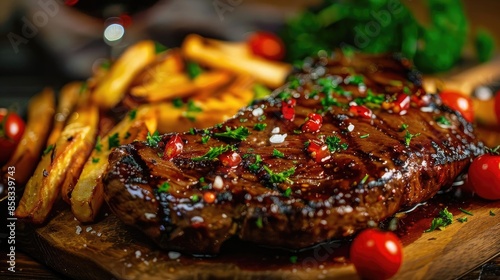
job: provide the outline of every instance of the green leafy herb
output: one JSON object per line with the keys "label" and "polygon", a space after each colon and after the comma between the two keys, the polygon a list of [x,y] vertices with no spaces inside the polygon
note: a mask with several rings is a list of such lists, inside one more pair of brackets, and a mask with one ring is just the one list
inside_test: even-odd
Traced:
{"label": "green leafy herb", "polygon": [[446,226],[452,224],[453,220],[453,215],[445,208],[439,212],[438,217],[433,219],[430,228],[424,231],[425,232],[431,232],[437,229],[444,230]]}
{"label": "green leafy herb", "polygon": [[111,149],[119,146],[120,144],[119,136],[118,132],[110,136],[109,135],[108,142],[108,149],[111,150]]}
{"label": "green leafy herb", "polygon": [[99,162],[100,160],[100,158],[96,158],[92,157],[91,161],[93,162],[91,163],[95,163],[94,164]]}
{"label": "green leafy herb", "polygon": [[335,136],[327,136],[325,140],[326,145],[327,145],[330,152],[336,152],[340,150],[345,150],[348,148],[348,144],[346,143],[341,143],[341,139],[339,137]]}
{"label": "green leafy herb", "polygon": [[258,121],[262,121],[266,120],[266,116],[264,115],[262,115],[258,117]]}
{"label": "green leafy herb", "polygon": [[88,84],[86,81],[82,83],[80,89],[79,93],[80,95],[87,91],[88,89]]}
{"label": "green leafy herb", "polygon": [[297,263],[298,257],[296,256],[290,256],[289,261],[290,259],[290,263],[294,264]]}
{"label": "green leafy herb", "polygon": [[402,124],[400,128],[401,131],[404,131],[408,129],[408,125],[406,124]]}
{"label": "green leafy herb", "polygon": [[459,209],[460,211],[468,215],[473,216],[473,212],[472,214],[470,211],[460,208]]}
{"label": "green leafy herb", "polygon": [[291,183],[294,183],[288,178],[295,173],[295,167],[291,167],[291,168],[282,172],[276,173],[272,171],[269,167],[264,165],[263,167],[267,172],[270,176],[270,182],[274,184],[277,184],[282,183],[287,181]]}
{"label": "green leafy herb", "polygon": [[191,201],[195,203],[199,201],[200,199],[200,197],[196,194],[195,194],[190,197]]}
{"label": "green leafy herb", "polygon": [[106,59],[107,60],[105,60],[101,63],[100,67],[105,70],[109,70],[111,66],[111,61]]}
{"label": "green leafy herb", "polygon": [[209,141],[210,137],[209,135],[206,135],[202,136],[201,140],[202,144],[205,144]]}
{"label": "green leafy herb", "polygon": [[254,129],[258,131],[263,131],[267,126],[267,124],[265,123],[258,123],[254,125]]}
{"label": "green leafy herb", "polygon": [[258,153],[256,156],[255,154],[255,161],[254,163],[249,165],[249,169],[253,172],[255,172],[259,170],[261,166],[262,161],[263,162],[261,157]]}
{"label": "green leafy herb", "polygon": [[134,120],[136,117],[137,113],[137,109],[133,109],[129,111],[128,115],[130,120]]}
{"label": "green leafy herb", "polygon": [[205,178],[204,177],[200,177],[199,180],[200,183],[204,183],[205,182]]}
{"label": "green leafy herb", "polygon": [[366,173],[365,175],[361,181],[360,184],[365,184],[369,177],[368,173],[367,175]]}
{"label": "green leafy herb", "polygon": [[277,98],[282,99],[280,100],[285,101],[291,98],[291,96],[292,96],[290,92],[283,91],[281,92],[277,95]]}
{"label": "green leafy herb", "polygon": [[272,154],[273,156],[278,158],[282,158],[284,157],[284,153],[283,153],[276,149],[274,149]]}
{"label": "green leafy herb", "polygon": [[184,114],[185,117],[192,121],[195,121],[196,117],[196,116],[198,113],[203,111],[201,107],[197,106],[194,101],[190,99],[187,103],[187,108]]}
{"label": "green leafy herb", "polygon": [[292,193],[292,189],[289,187],[288,187],[283,194],[285,197],[290,197],[291,193]]}
{"label": "green leafy herb", "polygon": [[47,146],[45,150],[44,149],[43,154],[44,156],[48,154],[54,150],[55,146],[53,144],[48,146]]}
{"label": "green leafy herb", "polygon": [[467,222],[468,221],[467,217],[460,217],[462,218],[457,218],[457,221],[461,223]]}
{"label": "green leafy herb", "polygon": [[362,135],[361,134],[360,139],[364,139],[369,137],[369,134],[364,134],[366,135]]}
{"label": "green leafy herb", "polygon": [[195,135],[196,133],[195,129],[194,128],[190,128],[189,131],[189,132],[191,135]]}
{"label": "green leafy herb", "polygon": [[295,89],[299,88],[301,84],[299,78],[295,76],[291,76],[289,79],[289,88],[291,89]]}
{"label": "green leafy herb", "polygon": [[229,127],[226,127],[226,132],[219,133],[215,133],[214,136],[228,138],[241,141],[246,139],[250,133],[249,132],[247,128],[241,126],[233,130]]}
{"label": "green leafy herb", "polygon": [[166,192],[168,192],[170,188],[170,184],[168,182],[164,182],[159,186],[158,187],[158,192],[168,193]]}
{"label": "green leafy herb", "polygon": [[233,149],[233,147],[229,145],[222,145],[224,146],[214,147],[210,147],[208,152],[205,154],[201,156],[192,158],[193,161],[212,160],[216,158],[223,153]]}
{"label": "green leafy herb", "polygon": [[154,43],[155,47],[155,53],[158,54],[163,52],[167,50],[168,48],[164,45],[160,43],[155,41]]}
{"label": "green leafy herb", "polygon": [[265,86],[261,84],[256,84],[253,86],[254,98],[255,100],[262,99],[267,97],[271,94],[271,90],[270,90]]}
{"label": "green leafy herb", "polygon": [[246,122],[249,120],[245,118],[241,118],[238,120],[242,123]]}
{"label": "green leafy herb", "polygon": [[262,217],[258,217],[255,223],[258,228],[263,228],[263,221]]}
{"label": "green leafy herb", "polygon": [[98,136],[96,142],[94,149],[98,152],[101,152],[102,150],[102,145],[100,136]]}
{"label": "green leafy herb", "polygon": [[190,79],[194,79],[200,75],[203,71],[201,67],[196,63],[191,61],[190,61],[186,63],[186,69],[187,73],[190,78]]}
{"label": "green leafy herb", "polygon": [[490,217],[491,216],[496,216],[496,215],[491,209],[489,212]]}
{"label": "green leafy herb", "polygon": [[124,136],[124,139],[128,139],[131,135],[129,131],[128,130]]}
{"label": "green leafy herb", "polygon": [[177,108],[182,108],[184,105],[184,103],[181,98],[174,98],[172,102],[174,107]]}
{"label": "green leafy herb", "polygon": [[435,121],[439,124],[446,126],[450,126],[451,124],[451,122],[444,116],[440,116],[436,118]]}
{"label": "green leafy herb", "polygon": [[411,93],[411,91],[409,87],[405,86],[403,89],[403,93],[406,93],[404,94],[410,95]]}
{"label": "green leafy herb", "polygon": [[406,146],[409,146],[412,138],[416,137],[420,135],[420,133],[412,134],[408,131],[406,131],[405,138],[405,142]]}
{"label": "green leafy herb", "polygon": [[384,94],[377,94],[373,93],[369,88],[365,97],[359,97],[354,100],[354,102],[358,105],[364,105],[369,108],[373,109],[374,108],[379,108],[384,101],[386,101],[386,98]]}
{"label": "green leafy herb", "polygon": [[146,140],[148,145],[152,147],[156,147],[161,140],[161,137],[158,131],[156,131],[151,135],[149,131],[146,138]]}
{"label": "green leafy herb", "polygon": [[355,76],[350,76],[348,79],[348,84],[357,85],[364,84],[364,80],[363,76],[359,75],[353,75]]}

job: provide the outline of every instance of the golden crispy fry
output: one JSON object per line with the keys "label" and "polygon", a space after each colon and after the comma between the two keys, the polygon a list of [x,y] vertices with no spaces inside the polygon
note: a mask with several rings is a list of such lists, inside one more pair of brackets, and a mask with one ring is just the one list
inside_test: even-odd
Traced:
{"label": "golden crispy fry", "polygon": [[173,49],[165,52],[157,56],[156,61],[144,67],[142,71],[136,76],[131,84],[131,87],[135,87],[139,85],[143,85],[153,83],[158,83],[163,80],[174,74],[184,73],[184,62],[179,49]]}
{"label": "golden crispy fry", "polygon": [[183,55],[187,58],[199,62],[200,64],[219,69],[224,69],[238,73],[248,74],[254,77],[259,81],[273,88],[277,88],[283,84],[287,76],[291,70],[291,66],[285,63],[269,61],[255,56],[251,54],[246,45],[239,43],[227,43],[215,40],[203,38],[197,35],[189,35],[185,40],[182,46]]}
{"label": "golden crispy fry", "polygon": [[49,133],[50,128],[52,123],[55,110],[55,101],[53,89],[47,88],[40,93],[33,97],[30,101],[28,107],[28,118],[24,133],[21,140],[9,161],[2,169],[2,174],[8,174],[6,169],[10,166],[14,166],[16,171],[14,176],[17,186],[24,186],[31,175],[37,163]]}
{"label": "golden crispy fry", "polygon": [[108,146],[111,137],[119,140],[121,145],[130,143],[135,140],[145,140],[148,131],[152,133],[156,130],[156,111],[147,104],[137,110],[133,119],[130,114],[127,116],[108,133],[100,142],[102,147],[98,149],[94,149],[91,155],[85,164],[78,181],[71,195],[71,205],[72,211],[76,218],[81,222],[93,222],[104,200],[101,177],[108,165],[108,157],[111,151]]}
{"label": "golden crispy fry", "polygon": [[125,52],[111,67],[109,71],[96,87],[92,93],[92,100],[102,109],[110,109],[117,105],[122,100],[127,89],[135,77],[145,66],[154,61],[155,57],[155,49],[154,42],[150,41],[142,41],[128,48]]}
{"label": "golden crispy fry", "polygon": [[159,119],[158,120],[158,129],[160,133],[175,132],[181,132],[186,131],[189,127],[204,128],[209,127],[221,122],[231,117],[237,113],[239,109],[249,104],[253,97],[253,93],[252,89],[253,83],[253,79],[248,76],[239,75],[230,86],[223,90],[195,96],[191,99],[195,108],[196,106],[199,110],[191,110],[185,105],[181,108],[176,108],[171,102],[158,104]]}
{"label": "golden crispy fry", "polygon": [[73,111],[80,97],[80,93],[82,85],[82,82],[73,82],[64,86],[61,91],[59,97],[59,101],[57,107],[56,113],[54,118],[54,122],[52,130],[47,141],[47,147],[55,143],[61,133],[68,118]]}
{"label": "golden crispy fry", "polygon": [[33,175],[28,182],[18,207],[15,212],[15,215],[20,218],[25,218],[35,223],[44,223],[62,189],[66,190],[62,197],[67,196],[71,187],[75,182],[79,175],[84,163],[94,146],[94,141],[97,130],[98,116],[98,110],[96,106],[88,105],[77,109],[71,116],[67,124],[52,149],[46,152]]}
{"label": "golden crispy fry", "polygon": [[220,87],[228,83],[231,79],[231,74],[225,71],[216,71],[218,70],[210,72],[204,72],[192,80],[184,73],[174,74],[157,83],[153,83],[145,85],[137,86],[131,89],[131,95],[138,98],[144,99],[151,103],[166,100],[166,99],[181,98],[195,94],[201,90],[205,90],[210,91]]}

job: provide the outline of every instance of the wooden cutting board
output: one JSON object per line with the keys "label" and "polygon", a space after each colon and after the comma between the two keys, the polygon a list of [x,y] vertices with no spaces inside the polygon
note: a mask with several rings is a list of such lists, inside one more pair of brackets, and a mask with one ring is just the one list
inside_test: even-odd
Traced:
{"label": "wooden cutting board", "polygon": [[[36,228],[30,225],[21,223],[17,236],[21,249],[56,270],[72,278],[79,279],[289,279],[356,279],[357,275],[352,265],[347,263],[343,264],[342,254],[336,254],[339,250],[344,252],[347,246],[338,246],[334,244],[321,245],[304,253],[300,253],[296,263],[291,263],[288,257],[296,254],[287,252],[276,255],[273,253],[256,255],[253,249],[234,247],[216,258],[203,258],[181,257],[175,252],[161,251],[138,231],[124,225],[112,214],[106,215],[97,223],[90,225],[81,225],[66,207],[59,211],[46,225]],[[475,198],[460,205],[451,206],[450,210],[456,218],[467,217],[468,221],[464,223],[455,222],[444,230],[424,234],[422,229],[428,228],[433,216],[446,205],[438,202],[429,204],[420,208],[427,215],[411,217],[415,211],[410,213],[402,221],[411,224],[407,229],[409,233],[403,237],[404,246],[404,262],[395,279],[454,279],[466,273],[500,253],[500,201],[486,202]],[[469,216],[459,211],[457,207],[464,207],[475,215]],[[492,216],[490,210],[497,215]]]}

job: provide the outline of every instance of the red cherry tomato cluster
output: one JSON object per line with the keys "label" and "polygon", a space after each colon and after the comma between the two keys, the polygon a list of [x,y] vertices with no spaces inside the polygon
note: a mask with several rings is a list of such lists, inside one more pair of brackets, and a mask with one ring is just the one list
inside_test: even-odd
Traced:
{"label": "red cherry tomato cluster", "polygon": [[327,145],[317,140],[311,140],[308,145],[307,150],[310,154],[313,159],[318,163],[324,162],[324,161],[328,160],[331,156],[330,152]]}
{"label": "red cherry tomato cluster", "polygon": [[443,103],[454,110],[458,111],[468,122],[473,122],[474,118],[473,104],[471,98],[460,93],[460,92],[449,90],[445,90],[438,93]]}
{"label": "red cherry tomato cluster", "polygon": [[287,99],[289,100],[282,101],[282,105],[281,109],[282,113],[284,119],[292,121],[293,120],[295,116],[295,112],[296,100],[294,99]]}
{"label": "red cherry tomato cluster", "polygon": [[25,129],[25,123],[21,117],[14,112],[9,111],[6,109],[0,109],[0,165],[5,164],[10,158],[22,137]]}
{"label": "red cherry tomato cluster", "polygon": [[242,159],[238,152],[233,151],[229,151],[224,153],[223,153],[219,156],[219,160],[220,160],[223,166],[228,167],[234,167],[238,166],[241,163]]}
{"label": "red cherry tomato cluster", "polygon": [[310,113],[308,116],[308,118],[304,124],[302,126],[302,131],[305,132],[318,132],[320,129],[322,125],[323,120],[321,115],[314,113]]}
{"label": "red cherry tomato cluster", "polygon": [[282,60],[285,55],[285,49],[283,41],[280,38],[273,34],[268,32],[264,32],[256,32],[251,35],[247,42],[253,54],[269,60]]}
{"label": "red cherry tomato cluster", "polygon": [[353,241],[350,250],[350,258],[357,272],[362,279],[371,279],[380,280],[387,279],[395,275],[401,266],[403,257],[403,247],[398,237],[393,232],[384,232],[377,229],[366,229],[359,234]]}
{"label": "red cherry tomato cluster", "polygon": [[394,105],[392,109],[394,113],[396,113],[402,115],[406,114],[408,109],[410,108],[410,96],[406,94],[402,93],[401,93],[397,95],[396,99],[393,103]]}
{"label": "red cherry tomato cluster", "polygon": [[169,160],[181,154],[184,146],[184,144],[180,136],[176,134],[166,143],[163,158],[167,160]]}
{"label": "red cherry tomato cluster", "polygon": [[500,199],[500,155],[484,154],[474,160],[470,166],[468,172],[468,179],[473,191],[482,198],[490,200],[496,200]]}
{"label": "red cherry tomato cluster", "polygon": [[363,118],[367,118],[368,119],[372,117],[372,111],[368,108],[366,106],[360,105],[352,105],[349,107],[349,111],[355,116],[358,116]]}

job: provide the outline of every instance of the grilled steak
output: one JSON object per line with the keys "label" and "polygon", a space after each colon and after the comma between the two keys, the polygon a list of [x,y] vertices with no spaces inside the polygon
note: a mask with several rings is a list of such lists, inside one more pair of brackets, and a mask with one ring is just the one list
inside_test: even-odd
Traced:
{"label": "grilled steak", "polygon": [[288,83],[277,91],[273,97],[242,109],[238,115],[222,124],[206,130],[194,129],[187,133],[162,135],[161,141],[137,142],[116,148],[109,157],[110,165],[103,178],[106,199],[113,212],[125,223],[139,228],[156,241],[161,247],[196,254],[213,254],[218,252],[224,241],[233,236],[259,244],[297,249],[335,238],[347,236],[391,216],[399,210],[430,198],[443,187],[451,184],[456,176],[466,168],[472,158],[483,152],[483,145],[474,137],[472,127],[456,112],[440,104],[439,98],[424,93],[418,73],[410,68],[408,61],[394,56],[344,55],[337,53],[332,57],[306,61],[298,73],[291,75]]}

